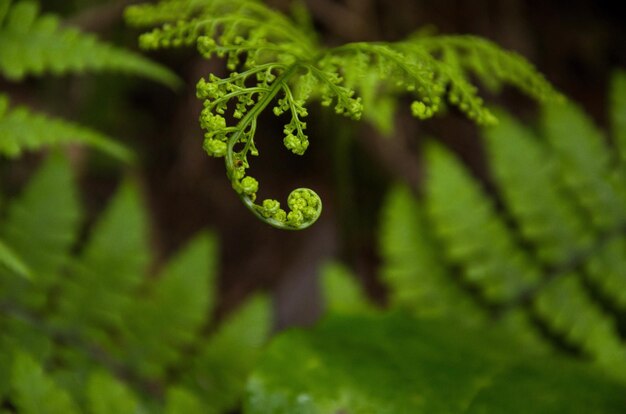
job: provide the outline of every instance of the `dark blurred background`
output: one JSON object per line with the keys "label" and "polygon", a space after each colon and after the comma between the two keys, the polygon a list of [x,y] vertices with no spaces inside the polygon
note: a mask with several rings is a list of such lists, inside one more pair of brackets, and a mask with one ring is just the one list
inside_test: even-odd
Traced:
{"label": "dark blurred background", "polygon": [[[454,149],[490,188],[475,125],[456,112],[424,123],[411,118],[407,106],[397,114],[396,130],[392,137],[382,137],[369,125],[338,119],[314,104],[308,121],[311,146],[304,157],[294,156],[282,147],[282,124],[272,116],[265,118],[256,137],[261,156],[253,160],[251,174],[261,182],[260,196],[285,200],[292,188],[304,186],[317,190],[324,200],[324,214],[318,223],[306,231],[294,233],[272,229],[251,216],[231,188],[221,159],[211,159],[202,151],[202,133],[197,122],[202,103],[195,98],[196,81],[210,72],[224,75],[224,65],[218,61],[202,61],[193,49],[158,52],[150,56],[172,68],[186,83],[177,93],[147,81],[116,75],[32,79],[22,84],[2,85],[15,101],[79,121],[111,134],[135,149],[140,160],[137,166],[126,169],[98,154],[76,154],[76,164],[81,167],[83,196],[91,218],[96,217],[124,173],[138,175],[152,216],[154,249],[160,262],[202,228],[215,229],[221,242],[220,315],[229,311],[255,290],[272,291],[277,299],[278,326],[312,323],[319,310],[315,279],[319,265],[330,258],[342,259],[356,270],[371,296],[384,304],[385,294],[376,280],[378,210],[389,184],[400,179],[418,189],[421,176],[418,149],[420,140],[435,136]],[[441,33],[482,35],[525,56],[561,91],[582,105],[600,126],[606,126],[606,89],[612,69],[626,67],[626,15],[617,1],[426,0],[305,0],[324,44],[333,45],[360,40],[396,41],[429,25]],[[123,25],[121,14],[130,1],[46,0],[41,7],[67,17],[67,21],[112,42],[135,49],[138,32]],[[504,106],[530,122],[536,109],[532,102],[510,89],[497,96],[489,96],[489,102]],[[12,166],[12,182],[17,189],[37,161],[34,156]],[[288,13],[291,0],[268,0],[269,4]]]}

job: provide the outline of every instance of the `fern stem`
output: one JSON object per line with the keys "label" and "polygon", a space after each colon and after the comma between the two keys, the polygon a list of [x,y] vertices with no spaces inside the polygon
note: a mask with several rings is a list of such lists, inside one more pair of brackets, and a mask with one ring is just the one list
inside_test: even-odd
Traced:
{"label": "fern stem", "polygon": [[[231,182],[236,183],[240,180],[235,174],[236,168],[235,164],[236,158],[234,147],[241,140],[243,135],[247,133],[249,137],[243,150],[236,155],[238,160],[245,159],[245,156],[253,145],[254,134],[256,129],[256,120],[259,115],[272,101],[281,90],[287,91],[287,83],[300,67],[300,63],[295,63],[286,68],[273,82],[267,93],[261,97],[257,104],[252,109],[247,112],[245,116],[237,125],[237,130],[228,138],[225,160],[227,175]],[[315,220],[306,222],[299,226],[292,226],[284,222],[271,217],[265,217],[262,213],[262,207],[255,204],[254,199],[250,196],[243,192],[239,192],[239,196],[242,201],[251,212],[261,220],[276,228],[288,230],[298,230],[306,228],[313,224]],[[312,193],[314,193],[310,190],[306,190]]]}

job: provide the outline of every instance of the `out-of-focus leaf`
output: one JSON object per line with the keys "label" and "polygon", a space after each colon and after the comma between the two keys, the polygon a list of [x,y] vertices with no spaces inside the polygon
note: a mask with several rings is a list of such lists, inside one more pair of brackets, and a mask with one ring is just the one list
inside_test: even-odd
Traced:
{"label": "out-of-focus leaf", "polygon": [[561,413],[600,414],[623,413],[626,406],[626,387],[613,381],[584,365],[559,359],[539,359],[527,357],[513,343],[486,331],[471,331],[443,321],[419,321],[399,314],[374,317],[340,317],[328,320],[311,331],[293,330],[275,339],[250,379],[245,412],[249,414],[298,413],[347,413],[354,414],[377,413],[383,414],[458,413],[531,413],[536,414]]}

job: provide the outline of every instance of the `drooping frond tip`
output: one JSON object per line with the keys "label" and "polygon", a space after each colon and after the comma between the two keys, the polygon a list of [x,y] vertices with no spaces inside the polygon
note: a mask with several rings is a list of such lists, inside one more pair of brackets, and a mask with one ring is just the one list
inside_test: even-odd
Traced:
{"label": "drooping frond tip", "polygon": [[[234,188],[251,210],[264,221],[281,228],[298,229],[309,226],[317,217],[305,214],[302,223],[297,214],[270,213],[276,205],[274,200],[265,200],[261,205],[255,203],[259,182],[246,175],[249,155],[259,155],[254,141],[258,117],[272,104],[274,115],[289,118],[284,128],[284,146],[295,154],[302,155],[309,145],[305,120],[310,100],[317,99],[324,106],[333,107],[336,113],[354,119],[367,118],[382,125],[381,114],[394,115],[390,109],[399,96],[409,94],[413,99],[410,110],[419,119],[430,119],[449,105],[455,106],[478,124],[492,124],[496,120],[478,95],[478,88],[469,81],[472,74],[494,89],[506,84],[514,85],[538,101],[560,99],[560,95],[527,61],[517,54],[504,51],[486,40],[465,36],[414,37],[398,43],[352,43],[334,48],[324,48],[309,34],[283,15],[257,1],[247,0],[166,0],[156,4],[137,5],[127,8],[126,16],[130,23],[139,26],[160,26],[140,37],[142,48],[151,49],[196,45],[203,58],[219,57],[226,60],[230,74],[223,79],[211,73],[197,84],[197,95],[205,104],[199,121],[205,132],[204,150],[213,157],[225,157],[228,176]],[[306,190],[314,202],[309,208],[314,209],[322,203],[314,192]]]}

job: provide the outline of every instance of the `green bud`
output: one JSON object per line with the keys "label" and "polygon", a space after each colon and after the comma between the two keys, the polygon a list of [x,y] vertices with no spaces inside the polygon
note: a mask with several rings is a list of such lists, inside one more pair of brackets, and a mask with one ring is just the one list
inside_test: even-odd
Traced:
{"label": "green bud", "polygon": [[265,199],[262,204],[263,208],[262,215],[267,218],[270,217],[275,216],[278,211],[279,211],[280,207],[280,203],[276,200],[270,199]]}
{"label": "green bud", "polygon": [[203,146],[205,150],[210,156],[217,157],[222,157],[226,155],[227,149],[227,144],[221,140],[213,139],[206,139]]}
{"label": "green bud", "polygon": [[241,186],[242,192],[246,194],[246,195],[250,195],[255,194],[258,190],[259,183],[256,179],[250,176],[247,176],[242,179],[240,185],[241,183]]}

